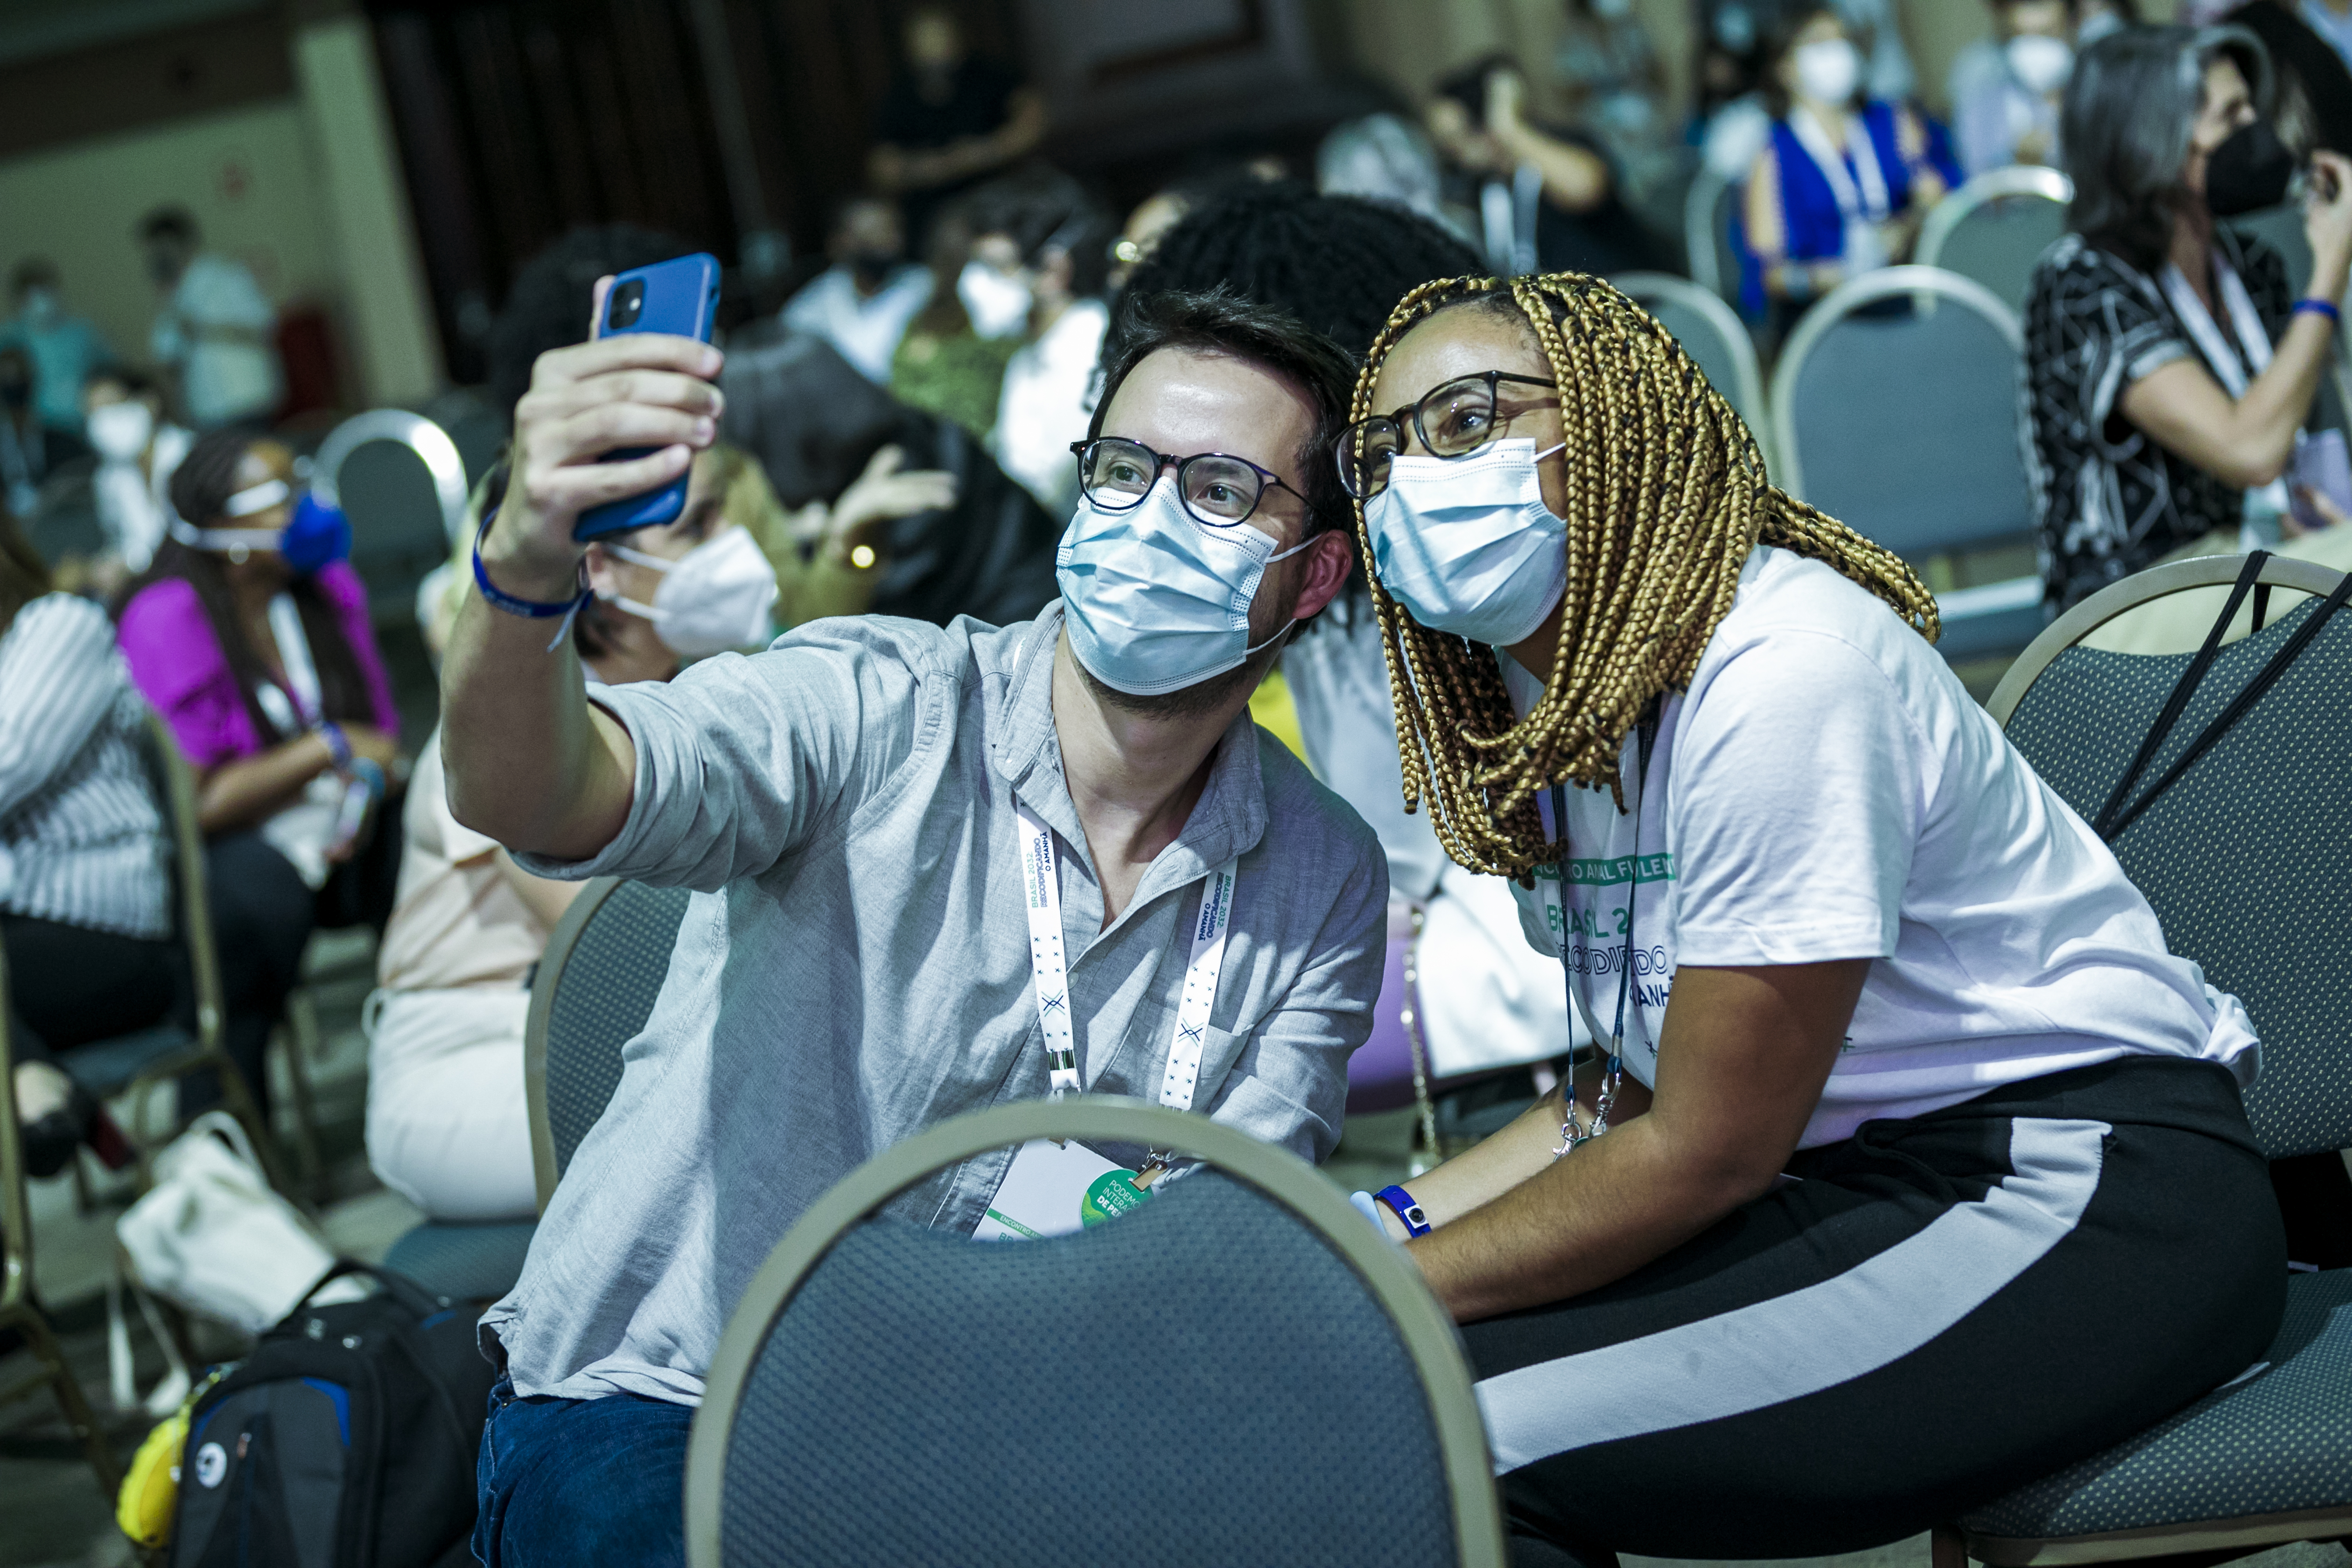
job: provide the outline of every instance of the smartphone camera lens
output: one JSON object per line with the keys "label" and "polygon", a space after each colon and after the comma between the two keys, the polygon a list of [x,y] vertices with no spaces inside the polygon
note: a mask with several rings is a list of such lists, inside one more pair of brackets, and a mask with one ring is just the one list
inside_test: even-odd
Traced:
{"label": "smartphone camera lens", "polygon": [[641,278],[625,280],[614,288],[608,309],[607,331],[624,330],[636,323],[643,312],[646,282]]}

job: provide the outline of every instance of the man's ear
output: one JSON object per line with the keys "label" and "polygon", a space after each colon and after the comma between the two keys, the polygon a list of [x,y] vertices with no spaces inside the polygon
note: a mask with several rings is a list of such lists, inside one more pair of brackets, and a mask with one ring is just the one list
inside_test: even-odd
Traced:
{"label": "man's ear", "polygon": [[1305,579],[1292,615],[1302,620],[1318,613],[1344,589],[1356,548],[1352,531],[1334,528],[1318,535],[1302,559],[1306,568]]}
{"label": "man's ear", "polygon": [[601,599],[617,593],[617,575],[618,564],[600,542],[592,542],[584,553],[589,586]]}

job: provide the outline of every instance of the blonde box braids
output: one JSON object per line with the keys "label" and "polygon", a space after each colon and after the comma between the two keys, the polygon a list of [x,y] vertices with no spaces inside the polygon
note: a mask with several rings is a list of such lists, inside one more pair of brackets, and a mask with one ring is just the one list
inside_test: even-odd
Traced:
{"label": "blonde box braids", "polygon": [[1393,693],[1407,810],[1430,802],[1433,828],[1450,858],[1471,870],[1521,877],[1559,852],[1544,841],[1535,795],[1552,784],[1608,784],[1623,805],[1617,765],[1625,736],[1661,691],[1688,688],[1706,644],[1732,604],[1741,566],[1759,541],[1822,561],[1877,595],[1931,642],[1940,632],[1935,599],[1901,559],[1771,485],[1753,435],[1658,321],[1604,282],[1578,273],[1513,279],[1450,279],[1425,283],[1402,300],[1370,350],[1358,380],[1351,419],[1368,417],[1373,387],[1386,356],[1409,329],[1445,308],[1482,300],[1500,310],[1506,288],[1554,372],[1565,442],[1567,585],[1555,658],[1542,697],[1523,721],[1516,719],[1492,650],[1422,626],[1381,587],[1360,500],[1356,525]]}

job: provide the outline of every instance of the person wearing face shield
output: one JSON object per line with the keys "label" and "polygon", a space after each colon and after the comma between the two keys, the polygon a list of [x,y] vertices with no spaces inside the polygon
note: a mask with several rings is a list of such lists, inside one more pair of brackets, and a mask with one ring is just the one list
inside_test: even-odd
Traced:
{"label": "person wearing face shield", "polygon": [[[530,974],[579,885],[530,876],[495,841],[459,824],[448,808],[437,731],[422,746],[403,813],[403,849],[396,897],[378,956],[378,988],[368,1004],[369,1074],[365,1142],[373,1172],[434,1220],[459,1222],[523,1219],[535,1214],[536,1196],[522,1061]],[[593,597],[572,624],[583,677],[599,686],[671,680],[688,660],[767,643],[777,578],[748,530],[729,515],[729,490],[751,467],[740,456],[715,449],[698,455],[679,520],[596,542],[583,558]],[[494,481],[484,500],[490,510],[503,501],[503,489]]]}
{"label": "person wearing face shield", "polygon": [[[206,836],[207,880],[227,1009],[226,1047],[257,1096],[267,1097],[262,1055],[312,930],[365,924],[381,931],[390,910],[399,849],[398,820],[385,806],[404,777],[390,684],[368,616],[366,590],[349,563],[349,523],[301,489],[292,454],[278,443],[228,429],[198,439],[172,477],[170,534],[116,603],[117,637],[132,678],[198,774],[197,818]],[[184,1112],[208,1103],[217,1089],[198,1081],[181,1086]]]}
{"label": "person wearing face shield", "polygon": [[0,344],[24,347],[32,359],[38,392],[37,413],[43,423],[73,435],[83,433],[80,391],[89,373],[113,357],[101,333],[89,319],[71,313],[64,305],[58,269],[47,257],[33,257],[18,264],[10,279],[16,315],[0,325]]}
{"label": "person wearing face shield", "polygon": [[2074,0],[2004,0],[1993,7],[1994,37],[1970,45],[1954,60],[1947,90],[1954,110],[1953,136],[1961,168],[1970,176],[2013,164],[2054,164],[2057,161],[2059,116],[2063,87],[2073,67]]}
{"label": "person wearing face shield", "polygon": [[2065,163],[2076,184],[2068,235],[2037,264],[2024,314],[2030,472],[2048,602],[2056,611],[2172,554],[2238,550],[2337,521],[2351,501],[2340,435],[2306,436],[2303,428],[2331,359],[2352,251],[2352,162],[2332,152],[2312,152],[2304,223],[2313,268],[2299,299],[2276,250],[2220,220],[2281,204],[2302,163],[2273,126],[2267,53],[2253,35],[2237,28],[2147,27],[2115,34],[2084,53],[2067,89],[2063,124]]}
{"label": "person wearing face shield", "polygon": [[827,241],[834,265],[794,294],[781,312],[784,326],[823,338],[877,386],[890,384],[892,358],[909,324],[930,300],[934,282],[929,268],[905,260],[905,237],[897,204],[886,196],[857,194],[838,205]]}
{"label": "person wearing face shield", "polygon": [[[549,630],[583,599],[580,511],[675,477],[718,435],[722,354],[685,338],[623,335],[544,353],[517,413],[513,482],[476,546],[470,596],[444,663],[444,763],[452,814],[534,873],[573,880],[607,874],[696,890],[632,1068],[543,1215],[520,1284],[484,1319],[502,1354],[475,1550],[485,1562],[682,1563],[680,1486],[688,1428],[735,1289],[812,1203],[867,1156],[946,1118],[1010,1099],[1127,1093],[1199,1113],[1318,1161],[1336,1144],[1349,1054],[1365,1037],[1379,982],[1387,877],[1371,831],[1245,716],[1249,694],[1291,633],[1340,591],[1350,558],[1330,449],[1353,373],[1346,355],[1286,317],[1222,296],[1133,299],[1136,321],[1072,461],[1079,497],[1056,555],[1061,598],[1027,624],[845,617],[798,627],[759,654],[708,658],[666,684],[587,689],[570,643]],[[908,1211],[935,1229],[985,1237],[1076,1229],[1091,1182],[1120,1184],[1139,1202],[1162,1166],[1125,1166],[1074,1142],[981,1157]],[[619,435],[650,456],[598,461]]]}
{"label": "person wearing face shield", "polygon": [[[1336,457],[1352,495],[1389,664],[1405,789],[1459,864],[1513,880],[1528,940],[1545,955],[1598,1048],[1559,1093],[1462,1156],[1357,1204],[1408,1252],[1462,1328],[1517,1563],[1827,1555],[1911,1535],[2143,1430],[2263,1356],[2284,1313],[2286,1254],[2278,1207],[2240,1097],[2260,1060],[2246,1011],[2179,957],[2105,844],[2036,775],[1936,651],[1937,600],[1899,558],[1771,485],[1755,437],[1657,320],[1595,279],[1441,279],[1409,293],[1373,345]],[[2162,1312],[2115,1314],[2108,1303],[2157,1300]]]}
{"label": "person wearing face shield", "polygon": [[1927,212],[1962,179],[1942,128],[1908,103],[1865,96],[1863,57],[1836,10],[1816,1],[1801,0],[1785,10],[1767,37],[1763,91],[1775,123],[1747,174],[1737,235],[1741,260],[1741,305],[1748,314],[1789,326],[1810,301],[1852,278],[1906,258]]}

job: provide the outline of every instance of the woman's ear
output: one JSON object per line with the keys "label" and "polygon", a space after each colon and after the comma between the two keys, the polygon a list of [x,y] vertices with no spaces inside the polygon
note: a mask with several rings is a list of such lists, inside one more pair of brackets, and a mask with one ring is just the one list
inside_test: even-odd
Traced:
{"label": "woman's ear", "polygon": [[599,598],[610,598],[618,594],[618,563],[600,542],[591,543],[584,553],[589,586]]}

